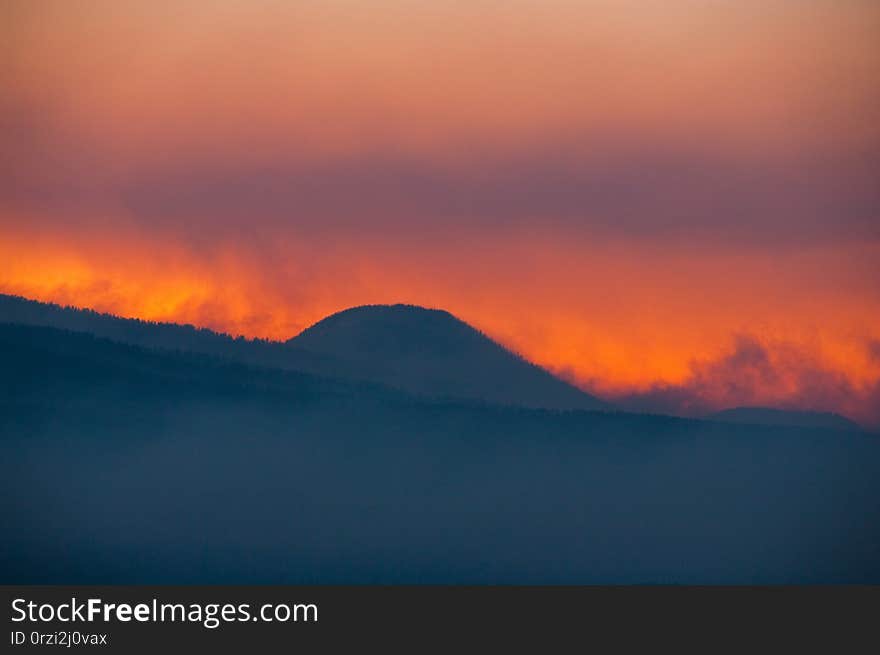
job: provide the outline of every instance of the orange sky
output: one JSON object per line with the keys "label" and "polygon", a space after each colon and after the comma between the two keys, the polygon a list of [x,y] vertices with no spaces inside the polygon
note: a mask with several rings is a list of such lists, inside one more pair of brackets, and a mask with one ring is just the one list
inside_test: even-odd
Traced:
{"label": "orange sky", "polygon": [[194,323],[237,334],[284,339],[331,312],[360,303],[405,302],[446,308],[514,349],[591,390],[647,408],[687,411],[738,404],[768,404],[838,411],[880,425],[880,120],[880,5],[866,0],[641,1],[481,0],[465,3],[400,0],[92,2],[79,6],[57,0],[12,1],[0,11],[0,292],[94,308],[127,316]]}

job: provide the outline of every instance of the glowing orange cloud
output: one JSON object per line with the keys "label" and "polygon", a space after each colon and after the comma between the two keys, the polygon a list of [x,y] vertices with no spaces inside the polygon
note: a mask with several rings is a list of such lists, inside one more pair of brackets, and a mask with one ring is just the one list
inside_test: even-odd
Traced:
{"label": "glowing orange cloud", "polygon": [[181,2],[5,0],[0,15],[0,291],[147,319],[194,323],[234,334],[285,339],[334,311],[357,304],[403,302],[446,308],[522,354],[583,386],[624,403],[637,397],[687,412],[744,403],[835,409],[879,426],[880,204],[875,175],[880,158],[880,3],[857,0],[700,2],[696,0],[494,0],[415,2],[404,0],[226,0]]}

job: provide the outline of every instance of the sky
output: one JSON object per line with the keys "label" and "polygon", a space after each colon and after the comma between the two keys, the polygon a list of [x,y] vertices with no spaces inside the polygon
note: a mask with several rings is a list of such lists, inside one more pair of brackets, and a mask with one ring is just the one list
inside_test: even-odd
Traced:
{"label": "sky", "polygon": [[841,412],[866,424],[880,426],[880,51],[880,4],[869,0],[302,0],[90,0],[3,0],[0,11],[0,292],[146,319],[185,322],[252,337],[287,339],[328,314],[358,304],[403,302],[447,309],[510,348],[584,388],[633,409],[694,414],[742,404]]}

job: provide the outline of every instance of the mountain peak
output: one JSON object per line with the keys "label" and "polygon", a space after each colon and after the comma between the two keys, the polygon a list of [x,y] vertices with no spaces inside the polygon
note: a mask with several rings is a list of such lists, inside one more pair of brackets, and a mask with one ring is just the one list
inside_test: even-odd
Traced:
{"label": "mountain peak", "polygon": [[351,307],[332,314],[322,319],[305,330],[300,335],[316,330],[322,330],[341,325],[356,323],[380,323],[423,324],[431,322],[440,322],[465,324],[446,310],[402,303],[394,304],[370,304]]}
{"label": "mountain peak", "polygon": [[418,355],[430,352],[438,354],[468,346],[473,347],[487,340],[482,334],[447,311],[406,304],[387,305],[364,305],[342,310],[319,321],[288,342],[309,350],[339,357],[341,352],[361,358],[366,356],[373,357],[380,355]]}
{"label": "mountain peak", "polygon": [[358,306],[330,315],[286,343],[314,354],[334,357],[338,367],[334,374],[344,377],[357,377],[380,382],[420,394],[436,397],[477,399],[488,402],[557,409],[608,409],[604,403],[561,380],[510,351],[447,311],[403,304]]}

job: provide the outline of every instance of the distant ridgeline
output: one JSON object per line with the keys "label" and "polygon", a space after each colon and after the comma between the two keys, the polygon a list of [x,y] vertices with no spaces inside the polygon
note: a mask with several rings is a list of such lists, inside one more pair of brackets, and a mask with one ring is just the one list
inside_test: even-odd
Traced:
{"label": "distant ridgeline", "polygon": [[708,419],[741,424],[757,424],[773,426],[795,426],[812,427],[836,430],[861,430],[860,426],[854,422],[838,414],[827,412],[817,412],[789,410],[761,407],[740,407],[721,411],[706,417]]}

